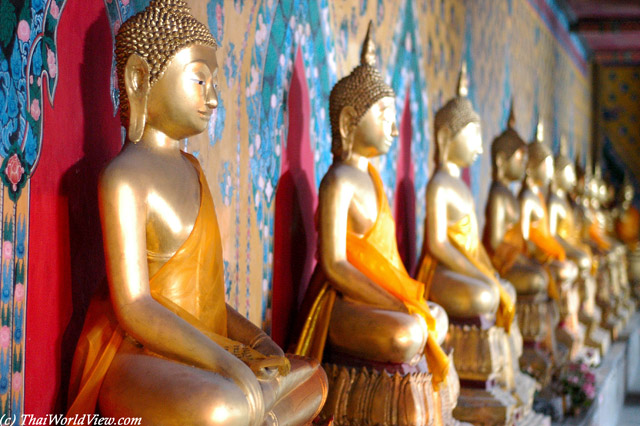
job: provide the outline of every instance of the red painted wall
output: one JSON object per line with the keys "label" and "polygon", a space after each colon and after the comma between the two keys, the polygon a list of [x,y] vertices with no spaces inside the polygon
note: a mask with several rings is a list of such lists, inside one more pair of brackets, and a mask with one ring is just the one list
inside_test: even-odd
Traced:
{"label": "red painted wall", "polygon": [[112,47],[110,30],[103,2],[99,0],[77,1],[69,0],[63,12],[58,30],[59,80],[53,109],[45,101],[44,116],[44,136],[41,161],[31,181],[31,198],[25,370],[25,412],[37,415],[65,411],[66,391],[71,360],[89,299],[95,286],[105,275],[96,194],[98,172],[119,150],[120,132],[118,119],[114,117],[109,97],[109,83]]}

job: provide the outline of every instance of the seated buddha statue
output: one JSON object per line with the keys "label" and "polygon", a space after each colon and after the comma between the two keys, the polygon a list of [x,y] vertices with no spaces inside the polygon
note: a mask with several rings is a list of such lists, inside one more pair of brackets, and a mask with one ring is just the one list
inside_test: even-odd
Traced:
{"label": "seated buddha statue", "polygon": [[[576,174],[572,163],[565,153],[566,147],[566,141],[562,137],[560,152],[554,157],[554,175],[550,187],[548,202],[550,232],[562,246],[568,258],[572,260],[578,267],[579,274],[577,279],[578,291],[578,300],[571,302],[579,305],[578,318],[580,324],[576,323],[576,317],[569,317],[572,322],[565,325],[575,331],[582,328],[582,323],[587,329],[583,332],[579,332],[585,335],[585,343],[588,347],[597,348],[600,355],[604,355],[609,345],[609,340],[605,331],[599,326],[601,314],[595,302],[596,285],[593,255],[588,245],[582,241],[579,229],[576,223],[576,215],[570,202],[568,194],[573,191],[576,184]],[[580,356],[591,364],[597,364],[599,360],[595,356],[588,360],[588,351],[584,351]]]}
{"label": "seated buddha statue", "polygon": [[616,302],[619,315],[624,319],[625,326],[636,308],[634,300],[630,298],[629,280],[627,273],[627,256],[628,252],[627,247],[617,236],[615,230],[614,207],[613,202],[615,193],[611,184],[604,179],[600,165],[597,165],[592,183],[594,189],[595,213],[597,220],[598,232],[607,242],[611,255],[615,260],[611,265],[613,276],[611,281],[615,281],[614,287],[616,290]]}
{"label": "seated buddha statue", "polygon": [[205,25],[195,20],[183,0],[152,0],[148,7],[125,22],[115,38],[122,122],[127,130],[127,140],[121,152],[104,168],[99,181],[99,201],[109,286],[93,297],[74,358],[71,378],[69,415],[99,412],[108,418],[137,417],[145,424],[188,424],[213,425],[308,424],[318,413],[326,397],[327,376],[317,362],[297,356],[285,356],[282,350],[262,331],[225,303],[221,240],[213,202],[204,173],[195,157],[180,151],[181,140],[204,131],[217,104],[217,74],[216,43]]}
{"label": "seated buddha statue", "polygon": [[613,288],[617,275],[615,255],[610,249],[610,244],[603,235],[602,230],[598,223],[599,219],[595,208],[597,202],[594,198],[598,188],[594,188],[591,167],[583,168],[580,163],[576,162],[575,167],[577,182],[573,191],[569,193],[575,213],[576,223],[581,240],[589,247],[592,254],[593,266],[596,279],[596,311],[599,311],[600,321],[600,326],[609,332],[610,340],[615,339],[622,327],[623,320],[616,312],[616,305]]}
{"label": "seated buddha statue", "polygon": [[512,101],[507,130],[494,139],[491,148],[493,178],[486,207],[486,220],[483,237],[483,242],[494,267],[502,277],[512,283],[517,293],[516,313],[525,344],[525,350],[520,360],[520,366],[544,384],[550,379],[551,369],[548,351],[543,348],[545,337],[550,332],[546,318],[549,309],[547,292],[548,276],[540,262],[528,256],[522,233],[519,201],[509,187],[511,182],[520,181],[524,175],[527,158],[527,146],[515,129],[515,118]]}
{"label": "seated buddha statue", "polygon": [[[448,321],[444,309],[423,299],[423,285],[411,278],[404,266],[398,251],[394,219],[378,172],[369,160],[387,153],[397,134],[394,91],[384,81],[377,68],[371,23],[367,35],[362,49],[360,65],[333,87],[329,100],[333,162],[320,184],[317,220],[318,242],[318,261],[300,311],[302,328],[298,335],[295,353],[325,361],[330,383],[327,417],[334,416],[337,424],[377,424],[397,422],[382,419],[390,406],[399,402],[387,395],[367,391],[356,377],[345,384],[332,374],[334,366],[341,366],[341,371],[362,372],[364,368],[382,372],[379,376],[357,372],[363,381],[388,377],[387,373],[429,372],[434,389],[424,389],[430,399],[439,400],[436,390],[458,385],[451,363],[440,346],[446,335]],[[442,408],[435,408],[420,404],[414,406],[415,414],[401,408],[398,416],[409,416],[406,424],[422,425],[435,420],[437,424],[450,415],[458,395],[452,395],[451,401],[442,401]],[[359,414],[357,400],[375,401],[367,403]],[[428,370],[423,369],[425,356]]]}
{"label": "seated buddha statue", "polygon": [[[429,299],[441,305],[449,315],[450,325],[446,345],[454,350],[454,358],[459,375],[470,387],[489,389],[496,383],[511,395],[514,391],[516,374],[519,370],[518,361],[522,348],[521,336],[514,320],[516,292],[511,284],[500,279],[481,243],[472,193],[461,177],[462,169],[471,165],[482,152],[482,141],[479,116],[466,96],[468,92],[466,67],[463,63],[456,96],[435,113],[434,128],[436,147],[434,172],[426,188],[426,213],[424,243],[416,278],[425,284],[425,293]],[[516,403],[504,400],[494,406],[501,406],[506,417],[499,421],[506,421]],[[480,419],[469,416],[464,421],[476,422]],[[478,398],[492,398],[486,394],[481,396],[476,392]]]}
{"label": "seated buddha statue", "polygon": [[550,149],[543,142],[543,125],[540,121],[537,126],[536,139],[528,145],[528,160],[525,177],[519,197],[522,222],[522,229],[529,253],[541,262],[547,270],[549,279],[548,296],[555,301],[559,310],[560,320],[557,331],[570,355],[575,355],[582,346],[582,340],[579,334],[563,326],[567,324],[573,324],[577,315],[576,296],[577,289],[574,284],[578,274],[577,266],[572,261],[567,260],[566,251],[557,239],[551,234],[549,224],[549,215],[545,195],[554,172],[553,156]]}
{"label": "seated buddha statue", "polygon": [[627,247],[628,253],[628,263],[627,267],[629,284],[632,294],[636,301],[640,301],[640,213],[637,208],[632,205],[635,193],[633,185],[626,175],[623,185],[616,194],[617,201],[614,215],[615,219],[615,230],[618,237]]}

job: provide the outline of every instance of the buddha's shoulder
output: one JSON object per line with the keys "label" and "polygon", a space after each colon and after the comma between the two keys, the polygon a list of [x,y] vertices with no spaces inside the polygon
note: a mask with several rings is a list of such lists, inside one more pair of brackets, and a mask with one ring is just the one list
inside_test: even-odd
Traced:
{"label": "buddha's shoulder", "polygon": [[338,163],[334,163],[328,169],[321,182],[321,190],[328,190],[332,188],[338,188],[350,186],[360,178],[362,178],[362,172],[352,166]]}
{"label": "buddha's shoulder", "polygon": [[437,191],[442,188],[447,188],[456,187],[461,184],[465,185],[462,180],[451,175],[443,170],[436,170],[435,172],[429,180],[427,184],[427,191],[432,192]]}
{"label": "buddha's shoulder", "polygon": [[149,162],[147,157],[143,153],[138,150],[131,150],[125,148],[105,166],[100,175],[99,182],[99,186],[102,191],[110,191],[125,185],[134,190],[138,189],[145,184],[149,175],[158,171]]}

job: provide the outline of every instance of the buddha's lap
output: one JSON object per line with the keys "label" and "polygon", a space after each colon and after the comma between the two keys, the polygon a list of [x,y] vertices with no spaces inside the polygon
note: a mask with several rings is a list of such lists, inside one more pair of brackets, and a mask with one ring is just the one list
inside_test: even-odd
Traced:
{"label": "buddha's lap", "polygon": [[[211,413],[217,411],[226,419],[219,424],[248,424],[250,410],[246,395],[233,381],[223,375],[149,353],[137,344],[125,339],[113,360],[105,377],[99,396],[99,408],[102,415],[113,417],[142,417],[151,423],[157,418],[160,425],[172,418],[177,418],[189,423],[188,418],[194,419],[194,424],[202,424],[201,419],[210,421]],[[299,388],[304,388],[305,393],[322,395],[321,388],[326,386],[326,375],[315,360],[296,356],[290,356],[291,370],[287,376],[259,382],[263,391],[264,402],[266,411],[276,405],[289,393]]]}
{"label": "buddha's lap", "polygon": [[338,297],[334,306],[329,327],[328,339],[331,347],[341,352],[360,358],[379,362],[406,363],[410,362],[423,353],[427,337],[427,330],[425,321],[416,315],[411,315],[406,313],[388,310],[344,300]]}
{"label": "buddha's lap", "polygon": [[536,295],[542,293],[546,294],[548,283],[548,277],[543,267],[535,262],[524,259],[524,260],[516,262],[509,271],[505,274],[503,278],[509,281],[514,287],[518,295],[523,295],[527,296],[532,295]]}
{"label": "buddha's lap", "polygon": [[497,310],[500,300],[498,286],[489,280],[485,281],[452,271],[439,264],[435,270],[429,294],[429,299],[441,305],[450,317],[459,318],[466,318],[490,315],[494,315]]}

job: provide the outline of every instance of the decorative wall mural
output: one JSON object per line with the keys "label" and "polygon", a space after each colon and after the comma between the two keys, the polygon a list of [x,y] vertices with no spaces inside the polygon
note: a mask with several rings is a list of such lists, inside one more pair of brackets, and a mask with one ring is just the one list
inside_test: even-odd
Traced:
{"label": "decorative wall mural", "polygon": [[[482,116],[485,154],[468,173],[479,213],[483,212],[490,174],[488,151],[492,138],[505,127],[509,102],[514,96],[519,130],[527,139],[531,138],[535,114],[539,113],[547,123],[546,138],[555,146],[561,134],[566,134],[572,145],[586,144],[590,127],[590,76],[580,49],[569,36],[563,19],[554,21],[554,0],[331,0],[257,0],[253,1],[189,0],[195,14],[210,27],[219,44],[219,105],[205,140],[189,140],[186,148],[197,155],[210,181],[222,231],[228,302],[256,323],[271,327],[271,294],[273,282],[274,205],[289,128],[288,96],[297,52],[301,53],[309,99],[309,138],[316,188],[331,162],[328,98],[331,87],[357,64],[361,44],[369,19],[374,23],[380,69],[396,92],[398,119],[403,116],[406,104],[410,109],[412,180],[415,193],[416,252],[422,244],[422,229],[425,212],[425,187],[431,171],[432,119],[435,110],[453,95],[462,59],[468,61],[472,101]],[[392,204],[399,174],[398,168],[400,148],[396,143],[388,155],[377,162]],[[146,5],[146,1],[105,0],[114,31],[125,16]]]}
{"label": "decorative wall mural", "polygon": [[601,138],[598,142],[602,150],[600,155],[604,162],[606,174],[618,185],[623,182],[625,172],[635,185],[636,189],[636,206],[640,205],[640,173],[640,119],[640,66],[603,66],[598,69],[599,90],[597,94],[599,109],[597,119]]}
{"label": "decorative wall mural", "polygon": [[0,1],[0,163],[1,186],[3,195],[0,204],[0,214],[2,218],[2,246],[1,253],[2,279],[0,305],[0,415],[12,416],[19,419],[23,411],[24,332],[27,283],[29,200],[29,179],[35,172],[41,154],[44,103],[46,99],[53,104],[58,77],[58,58],[56,44],[58,23],[65,4],[65,0]]}

